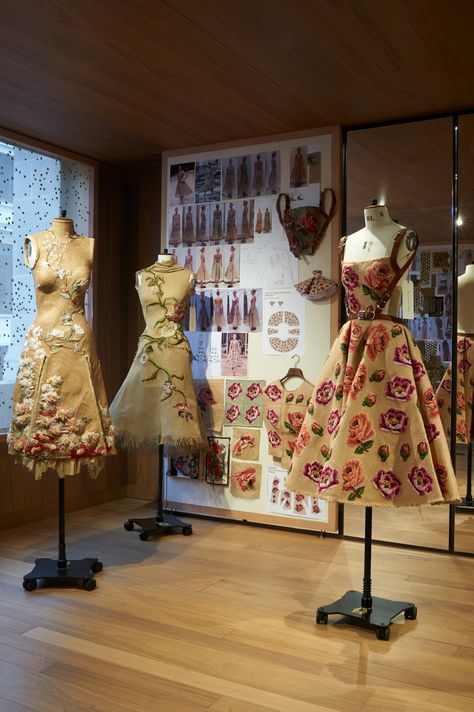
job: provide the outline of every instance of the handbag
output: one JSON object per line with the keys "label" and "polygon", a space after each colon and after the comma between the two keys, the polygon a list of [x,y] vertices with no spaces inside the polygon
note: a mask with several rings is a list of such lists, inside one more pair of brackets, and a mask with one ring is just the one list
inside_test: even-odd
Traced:
{"label": "handbag", "polygon": [[321,270],[313,270],[313,276],[294,285],[298,292],[305,296],[312,301],[316,301],[324,299],[334,294],[338,286],[336,282],[323,276]]}
{"label": "handbag", "polygon": [[[295,208],[290,208],[290,196],[285,193],[280,193],[277,200],[276,207],[279,218],[288,239],[290,250],[297,258],[303,255],[313,255],[319,246],[330,223],[336,212],[336,197],[332,189],[326,188],[321,194],[319,206],[303,206]],[[331,194],[331,203],[328,213],[323,207],[326,194]],[[285,206],[282,212],[281,205],[283,197],[285,201]]]}

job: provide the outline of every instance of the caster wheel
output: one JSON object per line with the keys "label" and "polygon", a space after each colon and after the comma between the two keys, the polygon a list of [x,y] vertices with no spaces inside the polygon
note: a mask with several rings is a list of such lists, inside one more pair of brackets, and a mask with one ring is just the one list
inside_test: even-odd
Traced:
{"label": "caster wheel", "polygon": [[23,580],[23,588],[27,591],[34,591],[37,587],[37,583],[36,579],[30,579],[26,580]]}
{"label": "caster wheel", "polygon": [[387,641],[390,639],[390,627],[389,626],[382,628],[378,628],[376,631],[376,635],[377,639]]}
{"label": "caster wheel", "polygon": [[146,541],[150,538],[150,534],[148,532],[144,531],[142,531],[139,535],[140,540],[145,541]]}
{"label": "caster wheel", "polygon": [[182,528],[182,532],[183,536],[188,536],[192,534],[193,533],[192,526],[187,526]]}
{"label": "caster wheel", "polygon": [[126,531],[133,531],[134,527],[134,526],[133,522],[129,521],[128,521],[124,523],[123,526]]}
{"label": "caster wheel", "polygon": [[416,620],[417,616],[417,610],[416,606],[413,607],[404,611],[404,616],[406,620]]}
{"label": "caster wheel", "polygon": [[91,591],[95,589],[97,585],[95,580],[91,578],[87,578],[83,580],[83,588],[88,591]]}
{"label": "caster wheel", "polygon": [[319,624],[327,624],[328,622],[328,614],[322,611],[318,610],[316,616],[316,623]]}
{"label": "caster wheel", "polygon": [[103,570],[103,566],[102,562],[98,561],[92,565],[91,569],[93,573],[98,573],[102,571]]}

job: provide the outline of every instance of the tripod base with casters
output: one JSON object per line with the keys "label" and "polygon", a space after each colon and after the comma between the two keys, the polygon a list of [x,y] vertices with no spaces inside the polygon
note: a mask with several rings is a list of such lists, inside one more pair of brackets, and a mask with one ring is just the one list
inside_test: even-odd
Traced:
{"label": "tripod base with casters", "polygon": [[319,607],[316,614],[316,623],[321,624],[328,624],[328,615],[337,614],[345,616],[348,620],[344,622],[375,631],[376,637],[381,640],[390,640],[390,625],[394,617],[403,612],[406,620],[415,620],[417,616],[417,609],[414,603],[395,601],[377,597],[372,597],[372,608],[366,608],[361,605],[363,596],[361,592],[350,590],[334,603]]}
{"label": "tripod base with casters", "polygon": [[138,537],[143,541],[148,540],[153,533],[162,533],[176,529],[181,529],[181,533],[186,536],[193,534],[192,526],[184,522],[173,515],[169,514],[163,514],[161,519],[153,518],[132,518],[127,520],[123,526],[126,531],[134,531],[134,524],[142,529]]}
{"label": "tripod base with casters", "polygon": [[96,589],[96,582],[92,575],[103,570],[103,565],[97,558],[88,558],[66,562],[64,567],[56,560],[44,558],[35,559],[35,567],[27,574],[23,578],[23,588],[28,591],[32,591],[36,589],[39,581],[47,585],[51,585],[58,584],[62,586],[75,585],[89,591]]}

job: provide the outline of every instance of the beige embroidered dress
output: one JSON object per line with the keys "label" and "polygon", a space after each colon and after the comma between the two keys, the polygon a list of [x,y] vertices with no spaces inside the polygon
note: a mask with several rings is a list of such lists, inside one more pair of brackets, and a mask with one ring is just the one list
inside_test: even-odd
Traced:
{"label": "beige embroidered dress", "polygon": [[184,334],[182,324],[193,288],[194,277],[191,271],[170,261],[170,263],[157,263],[137,273],[137,291],[142,306],[146,327],[139,339],[137,352],[129,371],[110,408],[118,438],[125,447],[163,444],[179,447],[205,447],[205,440],[193,385],[191,366],[192,353],[187,339]]}
{"label": "beige embroidered dress", "polygon": [[[415,255],[400,269],[396,259],[400,242],[407,232],[404,228],[397,235],[391,255],[374,261],[343,262],[341,280],[346,292],[348,320],[339,332],[314,391],[294,448],[290,472],[286,480],[288,489],[329,500],[372,506],[394,507],[459,501],[459,493],[436,400],[418,348],[405,326],[397,319],[382,312],[399,280]],[[343,253],[344,238],[340,247]]]}
{"label": "beige embroidered dress", "polygon": [[60,240],[49,230],[26,238],[31,242],[31,257],[25,252],[25,260],[32,270],[36,289],[37,314],[26,335],[13,396],[13,417],[8,437],[9,453],[18,456],[24,465],[34,472],[37,479],[50,467],[61,477],[77,474],[83,464],[87,466],[91,475],[96,476],[103,465],[104,456],[114,453],[114,439],[100,365],[94,347],[91,330],[84,313],[84,301],[90,278],[94,241],[86,237],[74,236]]}
{"label": "beige embroidered dress", "polygon": [[[457,338],[457,376],[455,380],[456,396],[456,442],[465,444],[471,442],[473,438],[473,423],[472,412],[474,401],[474,334],[458,333]],[[453,384],[452,367],[450,364],[436,393],[436,398],[445,432],[449,438],[451,432],[451,395]]]}

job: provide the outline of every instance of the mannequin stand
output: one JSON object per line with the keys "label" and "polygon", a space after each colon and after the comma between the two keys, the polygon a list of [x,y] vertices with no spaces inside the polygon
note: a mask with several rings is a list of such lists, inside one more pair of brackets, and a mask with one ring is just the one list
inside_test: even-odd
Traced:
{"label": "mannequin stand", "polygon": [[96,580],[91,577],[91,573],[99,573],[103,568],[103,564],[96,558],[87,558],[79,560],[68,561],[66,555],[65,532],[65,511],[64,478],[58,478],[58,517],[59,521],[58,560],[44,558],[36,559],[35,566],[32,571],[23,577],[23,588],[28,591],[36,590],[39,580],[44,583],[63,587],[78,586],[90,592],[96,588]]}
{"label": "mannequin stand", "polygon": [[362,593],[354,590],[347,591],[341,598],[334,603],[319,607],[316,614],[316,623],[321,624],[328,624],[328,615],[337,614],[344,616],[347,623],[375,631],[377,638],[381,640],[390,640],[390,625],[394,617],[403,612],[406,619],[415,620],[417,615],[417,607],[412,603],[408,602],[392,601],[384,598],[372,597],[371,592],[371,558],[372,536],[372,508],[366,506],[365,521],[364,568],[363,589]]}
{"label": "mannequin stand", "polygon": [[474,514],[474,503],[472,495],[472,442],[469,441],[467,455],[467,471],[466,494],[462,499],[460,504],[455,505],[455,511],[469,514]]}
{"label": "mannequin stand", "polygon": [[184,522],[173,515],[164,513],[163,508],[163,487],[164,465],[164,450],[163,445],[159,445],[159,471],[158,482],[157,505],[157,512],[155,518],[132,518],[127,520],[123,526],[126,531],[134,531],[134,524],[142,529],[138,537],[143,541],[147,541],[153,533],[157,533],[172,532],[180,529],[182,534],[186,536],[193,533],[192,526]]}

